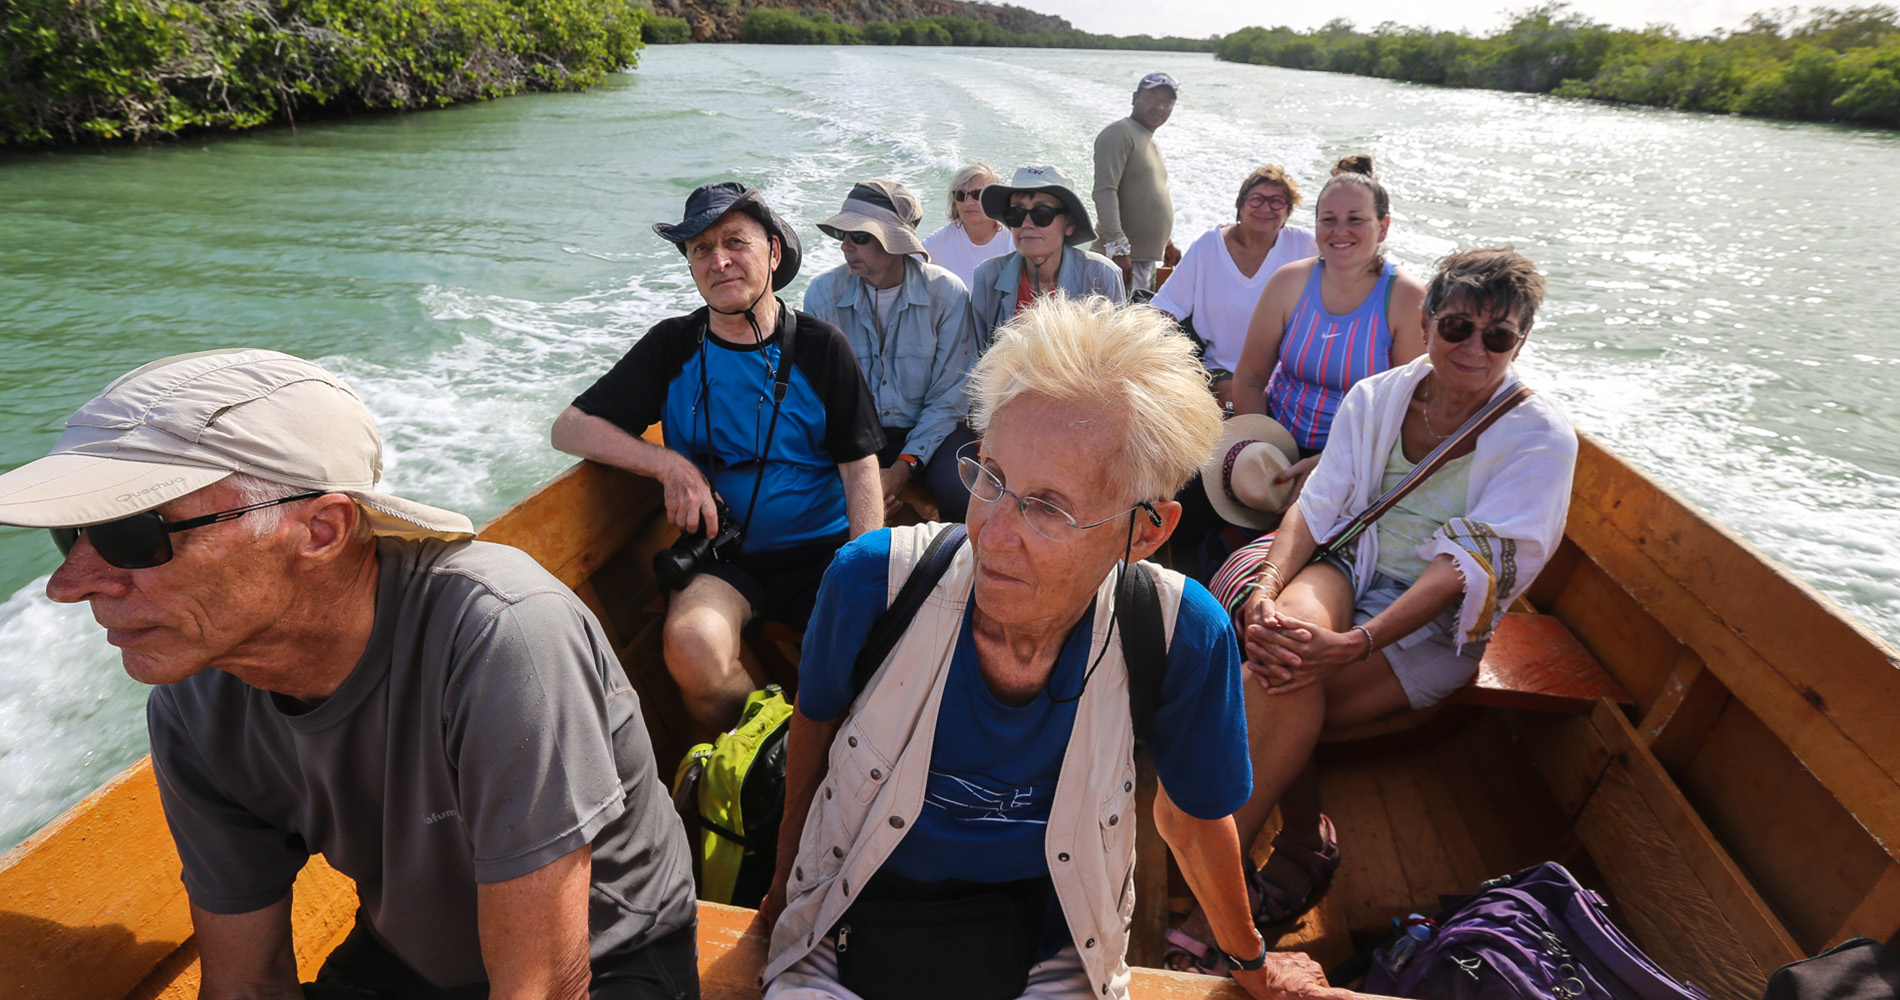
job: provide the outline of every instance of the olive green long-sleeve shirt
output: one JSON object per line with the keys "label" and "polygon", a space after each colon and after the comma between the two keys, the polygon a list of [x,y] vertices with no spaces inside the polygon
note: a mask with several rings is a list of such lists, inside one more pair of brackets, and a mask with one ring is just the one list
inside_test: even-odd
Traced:
{"label": "olive green long-sleeve shirt", "polygon": [[1093,199],[1095,203],[1097,240],[1092,249],[1105,253],[1108,244],[1124,237],[1132,243],[1131,258],[1136,261],[1160,261],[1171,236],[1173,213],[1165,164],[1152,132],[1129,117],[1110,124],[1096,137],[1094,150],[1095,172]]}

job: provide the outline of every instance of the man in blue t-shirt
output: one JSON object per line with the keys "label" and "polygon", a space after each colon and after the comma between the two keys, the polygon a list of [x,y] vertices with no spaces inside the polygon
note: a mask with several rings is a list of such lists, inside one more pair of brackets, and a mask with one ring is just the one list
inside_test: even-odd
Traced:
{"label": "man in blue t-shirt", "polygon": [[[664,658],[695,721],[710,735],[734,724],[748,693],[762,684],[740,662],[741,628],[755,616],[803,629],[825,568],[844,541],[882,525],[883,502],[876,456],[884,441],[875,406],[848,342],[835,326],[787,307],[775,294],[797,274],[801,254],[797,237],[750,186],[724,181],[700,187],[689,197],[683,222],[653,228],[684,253],[706,307],[656,324],[622,359],[557,418],[551,438],[556,449],[656,479],[663,483],[668,520],[684,533],[716,538],[736,521],[743,538],[690,565],[691,577],[669,603],[664,630]],[[663,424],[664,448],[641,439],[655,421]],[[719,515],[714,495],[723,501],[728,518]]]}

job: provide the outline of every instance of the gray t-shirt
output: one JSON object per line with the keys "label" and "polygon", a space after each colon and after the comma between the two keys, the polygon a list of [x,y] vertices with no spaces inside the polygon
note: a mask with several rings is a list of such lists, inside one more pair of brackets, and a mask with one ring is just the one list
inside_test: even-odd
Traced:
{"label": "gray t-shirt", "polygon": [[571,592],[524,553],[504,545],[382,540],[373,637],[357,667],[332,697],[313,708],[247,685],[221,670],[208,670],[151,692],[146,713],[162,802],[183,862],[190,900],[213,913],[247,913],[283,899],[311,852],[356,880],[363,908],[379,937],[421,974],[444,988],[485,980],[476,923],[476,885],[521,877],[587,844],[592,844],[591,953],[596,961],[691,925],[696,915],[687,842],[659,777],[640,706],[596,620]]}

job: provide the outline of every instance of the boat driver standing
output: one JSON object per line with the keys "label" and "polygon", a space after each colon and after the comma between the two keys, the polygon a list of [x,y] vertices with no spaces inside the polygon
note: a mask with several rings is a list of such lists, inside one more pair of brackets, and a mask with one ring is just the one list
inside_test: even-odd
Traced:
{"label": "boat driver standing", "polygon": [[[50,528],[65,558],[46,586],[53,601],[86,602],[132,678],[153,686],[146,713],[159,795],[178,850],[202,967],[201,998],[667,998],[698,997],[693,889],[686,843],[659,775],[640,707],[597,621],[569,590],[520,550],[473,540],[466,517],[375,491],[382,446],[370,414],[349,388],[317,365],[269,350],[183,354],[122,376],[75,413],[50,455],[0,476],[0,524]],[[293,882],[313,852],[356,881],[358,923],[305,990],[299,987],[291,918]]]}
{"label": "boat driver standing", "polygon": [[[802,252],[796,235],[753,189],[735,181],[704,185],[690,193],[682,222],[653,228],[685,255],[705,307],[656,324],[604,375],[555,420],[551,443],[562,451],[659,480],[664,486],[667,518],[687,535],[656,564],[663,585],[675,590],[664,624],[664,659],[696,723],[710,736],[736,723],[748,694],[763,684],[741,663],[741,629],[756,616],[803,630],[831,556],[848,539],[882,526],[884,502],[876,455],[885,443],[874,403],[846,337],[832,324],[789,308],[776,295],[798,272]],[[640,439],[656,420],[664,425],[664,447]]]}

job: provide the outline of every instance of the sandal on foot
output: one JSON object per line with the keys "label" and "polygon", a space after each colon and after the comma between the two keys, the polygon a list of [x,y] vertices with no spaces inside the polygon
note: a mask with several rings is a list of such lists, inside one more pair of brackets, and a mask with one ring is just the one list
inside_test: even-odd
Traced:
{"label": "sandal on foot", "polygon": [[[1229,976],[1231,972],[1226,960],[1217,947],[1194,937],[1183,930],[1172,928],[1163,934],[1169,945],[1162,958],[1162,967],[1173,971],[1186,971],[1215,976]],[[1185,970],[1177,969],[1173,961],[1176,957],[1188,957],[1191,961],[1191,967]]]}
{"label": "sandal on foot", "polygon": [[1335,830],[1330,819],[1323,815],[1319,818],[1323,846],[1316,850],[1298,842],[1283,829],[1271,841],[1274,856],[1284,856],[1309,875],[1309,887],[1304,894],[1293,892],[1269,880],[1265,874],[1265,866],[1252,871],[1247,878],[1250,891],[1258,893],[1254,901],[1253,916],[1257,926],[1263,927],[1286,923],[1310,909],[1336,872],[1340,862],[1340,854]]}

